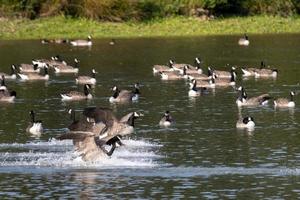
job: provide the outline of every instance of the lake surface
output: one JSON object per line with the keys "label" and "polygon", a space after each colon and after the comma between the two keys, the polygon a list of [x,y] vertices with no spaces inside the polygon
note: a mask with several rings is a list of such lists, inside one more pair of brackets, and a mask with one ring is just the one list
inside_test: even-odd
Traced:
{"label": "lake surface", "polygon": [[[249,47],[241,47],[237,45],[238,36],[231,36],[155,39],[119,39],[114,47],[109,45],[109,40],[96,40],[91,48],[78,48],[67,45],[43,45],[38,41],[0,41],[0,71],[10,72],[10,64],[30,63],[33,58],[47,58],[59,54],[70,63],[75,57],[80,60],[80,74],[90,74],[92,67],[98,71],[97,84],[93,91],[95,99],[88,101],[65,103],[60,100],[60,93],[72,90],[82,90],[82,86],[75,85],[75,75],[56,75],[50,70],[50,80],[33,82],[7,81],[7,86],[17,92],[17,98],[14,104],[0,104],[0,198],[26,197],[45,198],[54,198],[135,199],[161,198],[166,199],[293,199],[300,198],[300,95],[300,35],[265,35],[263,36],[250,36],[251,43]],[[275,110],[272,104],[268,106],[242,109],[242,116],[250,115],[254,117],[256,124],[255,131],[236,130],[235,125],[238,115],[238,111],[235,101],[237,93],[233,87],[217,88],[206,95],[190,99],[188,95],[188,85],[184,80],[176,81],[161,81],[159,77],[152,74],[152,65],[157,64],[165,64],[170,58],[180,63],[192,63],[197,55],[204,61],[204,70],[208,65],[218,69],[230,70],[225,67],[227,63],[238,66],[259,66],[261,60],[279,69],[278,79],[242,79],[238,68],[238,85],[244,85],[250,97],[267,92],[274,97],[288,97],[291,90],[296,91],[296,108]],[[125,146],[117,148],[111,157],[95,163],[86,163],[75,157],[72,141],[58,141],[53,138],[65,132],[71,121],[66,109],[72,108],[80,112],[86,107],[94,105],[108,107],[114,110],[118,117],[132,111],[140,111],[144,116],[136,121],[135,133],[124,140]],[[110,88],[116,85],[123,89],[131,89],[135,81],[141,84],[141,97],[138,102],[124,105],[111,105],[107,100],[112,94]],[[29,110],[36,110],[37,118],[43,121],[45,132],[40,138],[34,137],[25,132],[29,119]],[[169,110],[176,121],[176,125],[167,129],[157,126],[165,110]]]}

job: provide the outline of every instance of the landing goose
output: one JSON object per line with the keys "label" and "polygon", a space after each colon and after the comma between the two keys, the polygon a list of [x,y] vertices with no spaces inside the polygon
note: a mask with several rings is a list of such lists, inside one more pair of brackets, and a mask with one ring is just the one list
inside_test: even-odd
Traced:
{"label": "landing goose", "polygon": [[79,69],[78,70],[79,60],[75,58],[74,61],[75,65],[74,67],[63,63],[64,64],[56,65],[54,67],[55,73],[78,73]]}
{"label": "landing goose", "polygon": [[24,81],[31,80],[49,80],[48,67],[46,67],[48,66],[44,67],[44,75],[42,75],[34,73],[23,74],[19,73],[18,74],[22,81],[23,79]]}
{"label": "landing goose", "polygon": [[92,39],[90,35],[87,37],[87,40],[74,40],[70,41],[70,44],[73,46],[91,46],[92,44],[91,38]]}
{"label": "landing goose", "polygon": [[171,116],[169,111],[166,111],[163,116],[159,122],[159,125],[163,127],[168,127],[174,124],[174,120]]}
{"label": "landing goose", "polygon": [[[81,126],[72,127],[68,126],[71,128],[70,132],[64,134],[56,138],[61,140],[68,139],[72,139],[77,151],[81,157],[85,161],[95,161],[107,156],[111,156],[116,147],[116,143],[120,143],[119,137],[133,133],[133,126],[129,125],[128,122],[132,118],[132,114],[129,114],[123,117],[124,123],[116,118],[111,110],[107,108],[95,107],[89,107],[84,109],[83,114],[86,118],[86,119],[90,124],[94,123],[96,127],[102,125],[102,130],[95,131],[94,129],[88,130],[83,126],[83,131]],[[113,145],[109,152],[103,147],[106,145]]]}
{"label": "landing goose", "polygon": [[247,35],[248,34],[244,34],[244,37],[239,39],[238,42],[239,45],[244,46],[248,46],[250,43],[249,39]]}
{"label": "landing goose", "polygon": [[17,75],[16,77],[16,71],[17,73],[15,65],[11,65],[11,73],[9,74],[2,72],[0,72],[0,77],[4,76],[6,80],[7,79],[16,79]]}
{"label": "landing goose", "polygon": [[120,89],[116,86],[115,85],[112,89],[114,93],[109,99],[109,102],[114,103],[124,103],[138,100],[139,98],[140,93],[139,89],[139,85],[137,82],[134,86],[134,91],[124,90],[118,90]]}
{"label": "landing goose", "polygon": [[42,134],[43,130],[42,121],[38,120],[35,120],[35,114],[33,110],[30,111],[30,116],[31,120],[27,128],[26,129],[27,132],[37,136],[40,136]]}
{"label": "landing goose", "polygon": [[253,106],[266,105],[271,97],[270,98],[269,94],[264,94],[254,97],[248,98],[247,94],[245,90],[241,85],[238,89],[239,93],[240,93],[238,99],[236,101],[237,106],[241,107],[242,106]]}
{"label": "landing goose", "polygon": [[274,101],[274,106],[280,108],[291,108],[295,107],[294,97],[295,93],[296,92],[291,91],[290,94],[290,99],[286,98],[279,98],[275,100]]}
{"label": "landing goose", "polygon": [[83,93],[78,91],[71,91],[67,93],[61,94],[60,93],[62,100],[63,101],[75,101],[79,100],[92,99],[93,97],[91,93],[90,94],[90,89],[91,89],[90,85],[86,84],[84,86],[84,91]]}
{"label": "landing goose", "polygon": [[75,145],[75,149],[76,151],[82,159],[83,161],[88,162],[92,162],[100,160],[105,157],[110,156],[112,155],[116,147],[116,143],[112,143],[112,148],[108,151],[106,150],[104,146],[106,142],[100,139],[97,135],[90,132],[75,132],[70,131],[70,132],[64,134],[56,138],[56,139],[60,140],[64,140],[69,139],[73,140],[73,144]]}
{"label": "landing goose", "polygon": [[75,79],[77,84],[88,84],[95,85],[96,83],[96,73],[98,73],[94,70],[96,69],[92,69],[92,74],[91,78],[90,76],[79,76]]}

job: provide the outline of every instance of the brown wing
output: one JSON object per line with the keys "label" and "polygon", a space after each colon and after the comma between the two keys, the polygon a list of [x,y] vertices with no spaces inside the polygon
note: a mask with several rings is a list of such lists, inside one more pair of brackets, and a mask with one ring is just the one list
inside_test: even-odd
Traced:
{"label": "brown wing", "polygon": [[107,126],[110,127],[113,125],[114,121],[118,121],[116,117],[114,115],[111,109],[99,107],[87,107],[89,108],[85,108],[83,112],[84,115],[89,118],[93,118],[94,119],[96,123],[102,122],[103,123]]}

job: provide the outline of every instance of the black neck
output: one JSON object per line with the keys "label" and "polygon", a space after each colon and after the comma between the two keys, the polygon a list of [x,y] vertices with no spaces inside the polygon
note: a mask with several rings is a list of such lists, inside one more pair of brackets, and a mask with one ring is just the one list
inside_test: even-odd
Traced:
{"label": "black neck", "polygon": [[74,123],[75,121],[75,111],[73,110],[71,110],[71,119]]}
{"label": "black neck", "polygon": [[114,93],[113,96],[115,98],[117,98],[118,97],[120,92],[118,88],[117,88]]}
{"label": "black neck", "polygon": [[136,118],[134,115],[134,112],[130,117],[127,122],[127,124],[133,127],[134,127],[134,122]]}
{"label": "black neck", "polygon": [[34,123],[35,123],[35,116],[34,112],[31,112],[30,114],[31,118],[31,122]]}
{"label": "black neck", "polygon": [[84,86],[84,94],[87,96],[89,94],[89,90],[87,86]]}
{"label": "black neck", "polygon": [[212,76],[212,71],[209,67],[208,70],[208,76]]}
{"label": "black neck", "polygon": [[140,92],[138,88],[136,87],[135,86],[134,94],[140,94]]}
{"label": "black neck", "polygon": [[231,71],[231,79],[230,80],[231,82],[235,82],[235,72],[233,71]]}
{"label": "black neck", "polygon": [[6,86],[5,83],[5,77],[3,75],[1,81],[1,86]]}
{"label": "black neck", "polygon": [[92,78],[96,78],[96,73],[94,72],[92,72]]}
{"label": "black neck", "polygon": [[290,94],[290,101],[293,101],[294,95]]}
{"label": "black neck", "polygon": [[15,74],[16,72],[15,73],[15,69],[12,65],[11,70],[11,75]]}
{"label": "black neck", "polygon": [[165,120],[171,122],[171,119],[170,115],[166,115],[165,118]]}

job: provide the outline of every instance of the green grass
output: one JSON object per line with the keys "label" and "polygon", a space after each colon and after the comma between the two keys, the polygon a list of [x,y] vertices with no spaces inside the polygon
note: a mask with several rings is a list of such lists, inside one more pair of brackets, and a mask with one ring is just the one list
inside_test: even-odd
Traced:
{"label": "green grass", "polygon": [[146,22],[125,22],[121,23],[105,22],[101,22],[85,19],[72,19],[61,16],[56,16],[58,17],[44,18],[35,20],[17,19],[0,19],[0,39],[29,39],[52,38],[84,38],[90,34],[95,38],[108,38],[131,37],[157,37],[161,36],[165,37],[174,36],[187,36],[210,35],[241,34],[246,32],[252,34],[279,33],[300,33],[300,17],[298,16],[288,18],[267,16],[239,17],[223,18],[207,21],[202,21],[196,18],[180,17],[174,17],[154,20]]}

